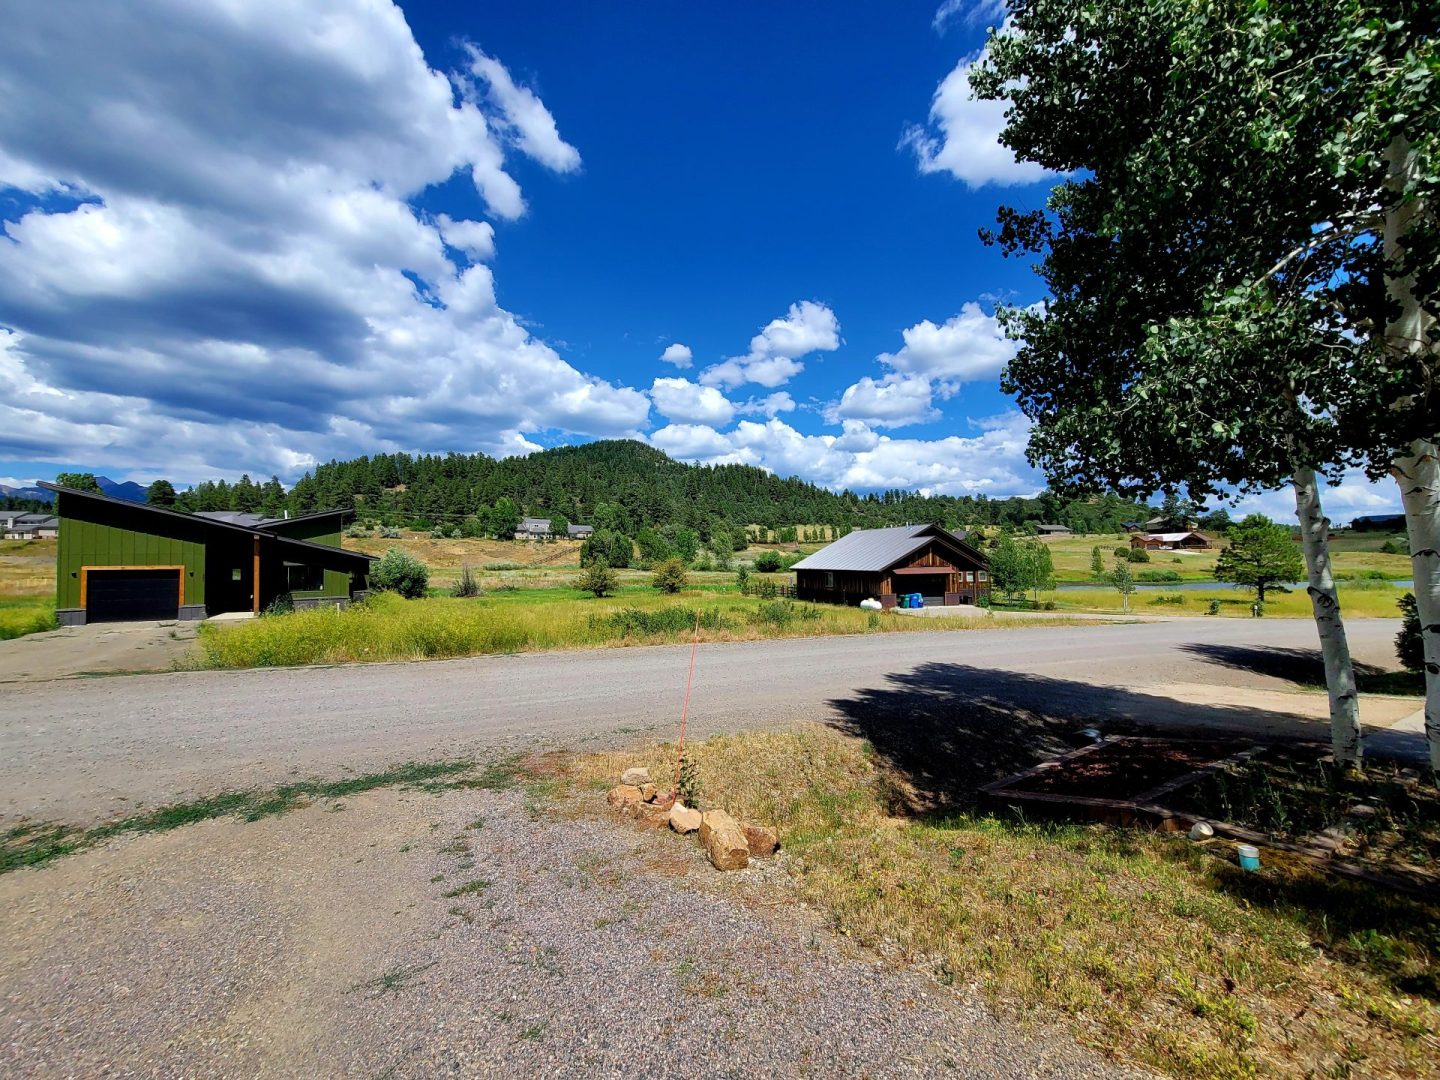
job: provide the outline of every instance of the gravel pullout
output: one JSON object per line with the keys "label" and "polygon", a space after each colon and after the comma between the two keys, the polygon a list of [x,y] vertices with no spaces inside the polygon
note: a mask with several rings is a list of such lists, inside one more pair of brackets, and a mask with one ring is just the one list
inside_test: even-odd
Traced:
{"label": "gravel pullout", "polygon": [[1102,1062],[1060,1034],[1001,1021],[956,991],[886,965],[828,932],[818,916],[789,902],[779,860],[723,877],[707,867],[693,842],[612,821],[571,818],[565,805],[538,804],[521,792],[453,792],[442,796],[384,791],[251,824],[220,820],[152,836],[127,838],[49,867],[0,878],[0,907],[13,914],[0,934],[0,1071],[8,1075],[404,1077],[467,1076],[627,1077],[954,1076],[976,1078],[1137,1076]]}

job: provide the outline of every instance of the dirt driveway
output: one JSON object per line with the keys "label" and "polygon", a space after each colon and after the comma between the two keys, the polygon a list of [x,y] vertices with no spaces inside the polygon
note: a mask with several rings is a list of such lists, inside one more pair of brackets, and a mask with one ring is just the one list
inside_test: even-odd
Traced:
{"label": "dirt driveway", "polygon": [[44,867],[0,877],[0,1074],[31,1077],[114,1075],[154,1076],[381,1077],[487,1076],[618,1077],[963,1076],[973,1078],[1132,1076],[1092,1057],[1064,1036],[1002,1022],[958,991],[885,966],[827,932],[816,915],[784,902],[784,867],[774,860],[722,878],[691,845],[605,818],[587,819],[521,791],[379,791],[248,824],[228,818],[118,841]]}
{"label": "dirt driveway", "polygon": [[170,621],[120,622],[68,627],[0,642],[0,684],[40,682],[65,678],[170,670],[175,662],[189,653],[196,638],[198,623]]}

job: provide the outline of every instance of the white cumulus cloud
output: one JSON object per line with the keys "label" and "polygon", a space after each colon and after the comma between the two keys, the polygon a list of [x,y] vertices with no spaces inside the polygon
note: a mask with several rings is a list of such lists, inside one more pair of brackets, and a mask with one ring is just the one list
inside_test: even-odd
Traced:
{"label": "white cumulus cloud", "polygon": [[933,406],[931,381],[927,378],[907,376],[893,373],[878,380],[866,375],[847,388],[839,401],[829,410],[828,417],[833,421],[844,419],[860,420],[869,425],[885,427],[899,427],[938,419],[941,413]]}
{"label": "white cumulus cloud", "polygon": [[1044,180],[1053,175],[1035,163],[1017,161],[1012,151],[998,141],[1005,124],[1006,102],[974,99],[971,92],[970,72],[984,57],[983,49],[980,54],[964,58],[940,84],[932,99],[928,124],[911,126],[904,134],[900,146],[914,152],[921,173],[946,172],[975,190],[989,184],[1001,186],[1026,184]]}
{"label": "white cumulus cloud", "polygon": [[649,394],[657,410],[669,420],[682,423],[694,423],[721,426],[728,424],[735,414],[737,408],[716,388],[698,385],[684,378],[656,378]]}
{"label": "white cumulus cloud", "polygon": [[686,345],[679,343],[671,343],[662,353],[660,357],[661,361],[671,364],[680,369],[687,369],[692,365],[693,357],[692,350]]}
{"label": "white cumulus cloud", "polygon": [[706,369],[699,380],[706,385],[734,388],[750,383],[770,388],[781,386],[804,370],[803,357],[813,352],[834,351],[840,344],[838,319],[826,304],[808,300],[791,304],[786,315],[773,320],[752,338],[748,354],[732,358]]}
{"label": "white cumulus cloud", "polygon": [[491,268],[495,232],[489,222],[426,216],[411,201],[454,175],[468,177],[491,216],[508,220],[525,212],[524,198],[505,164],[511,146],[557,172],[578,169],[579,155],[559,137],[548,109],[493,58],[475,50],[472,75],[431,69],[397,6],[384,0],[183,4],[162,0],[93,5],[57,0],[15,8],[0,39],[0,81],[7,101],[25,106],[0,110],[0,182],[22,206],[0,243],[0,452],[18,459],[103,462],[116,468],[167,469],[178,481],[247,470],[291,476],[318,460],[384,450],[525,452],[539,445],[530,435],[549,430],[601,437],[634,434],[648,421],[648,395],[580,372],[497,304]]}

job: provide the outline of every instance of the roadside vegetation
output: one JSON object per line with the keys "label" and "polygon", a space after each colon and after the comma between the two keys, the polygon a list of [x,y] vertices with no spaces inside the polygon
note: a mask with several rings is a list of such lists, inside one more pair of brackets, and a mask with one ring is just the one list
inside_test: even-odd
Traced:
{"label": "roadside vegetation", "polygon": [[55,540],[5,540],[0,542],[0,640],[6,640],[55,628]]}
{"label": "roadside vegetation", "polygon": [[226,792],[195,800],[173,804],[87,828],[60,823],[25,821],[11,826],[0,834],[0,874],[26,867],[37,867],[124,834],[162,832],[200,821],[223,817],[253,821],[309,806],[317,800],[343,798],[384,787],[414,787],[433,792],[462,789],[498,790],[510,787],[526,774],[526,764],[518,756],[491,762],[469,760],[398,764],[380,771],[336,779],[300,781],[271,788]]}
{"label": "roadside vegetation", "polygon": [[[778,826],[793,886],[806,901],[829,914],[835,930],[890,957],[926,970],[940,983],[976,991],[1000,1010],[1067,1019],[1077,1038],[1101,1052],[1187,1078],[1275,1076],[1406,1077],[1430,1073],[1440,1021],[1440,907],[1363,884],[1326,878],[1313,864],[1267,851],[1262,872],[1242,873],[1224,842],[1198,846],[1179,836],[1092,826],[1049,825],[972,813],[912,810],[911,778],[895,770],[868,742],[819,727],[792,733],[717,737],[685,747],[700,803]],[[612,783],[621,766],[643,764],[665,778],[674,770],[674,747],[657,745],[644,752],[589,755],[577,761],[575,779],[596,788]]]}
{"label": "roadside vegetation", "polygon": [[[732,587],[695,588],[676,595],[652,587],[631,585],[601,599],[574,588],[518,588],[468,600],[442,596],[408,601],[392,593],[380,593],[345,610],[311,609],[226,626],[204,625],[199,629],[197,667],[232,668],[429,659],[556,649],[669,643],[689,640],[699,611],[703,640],[728,641],[867,633],[984,629],[1002,625],[987,617],[968,619],[915,619],[897,615],[741,595]],[[1063,624],[1063,620],[1043,620],[1046,625]]]}

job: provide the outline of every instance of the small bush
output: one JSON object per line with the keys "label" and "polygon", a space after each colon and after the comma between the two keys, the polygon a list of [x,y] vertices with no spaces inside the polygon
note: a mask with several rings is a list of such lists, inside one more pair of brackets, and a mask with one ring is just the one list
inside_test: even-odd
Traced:
{"label": "small bush", "polygon": [[773,600],[762,603],[752,616],[753,621],[758,625],[764,625],[782,629],[797,621],[814,621],[822,617],[819,609],[809,605],[801,605],[789,600]]}
{"label": "small bush", "polygon": [[1131,547],[1126,557],[1130,563],[1148,563],[1152,560],[1149,551],[1143,548],[1137,547]]}
{"label": "small bush", "polygon": [[379,534],[382,539],[401,539],[401,532],[399,528],[387,526],[382,526]]}
{"label": "small bush", "polygon": [[[603,622],[622,638],[692,632],[696,623],[696,612],[688,608],[677,606],[657,609],[625,608],[603,617]],[[717,607],[700,613],[700,629],[718,630],[729,628]]]}
{"label": "small bush", "polygon": [[464,564],[459,578],[451,588],[450,595],[459,598],[473,598],[479,596],[481,592],[478,581],[468,564]]}
{"label": "small bush", "polygon": [[610,567],[604,557],[594,556],[579,580],[579,587],[597,598],[601,598],[617,590],[619,586],[618,576]]}
{"label": "small bush", "polygon": [[658,564],[654,569],[652,580],[652,586],[663,592],[673,594],[678,592],[688,584],[688,578],[684,562],[678,558],[669,558]]}
{"label": "small bush", "polygon": [[1411,554],[1407,538],[1401,537],[1393,537],[1386,540],[1380,549],[1382,553],[1402,555],[1408,556]]}
{"label": "small bush", "polygon": [[373,590],[394,592],[403,597],[413,599],[424,595],[428,585],[428,570],[417,558],[397,548],[391,548],[372,568],[369,578],[369,584]]}
{"label": "small bush", "polygon": [[523,568],[521,564],[513,562],[502,562],[490,562],[483,564],[482,569],[488,572],[497,571],[519,570]]}
{"label": "small bush", "polygon": [[679,800],[687,806],[694,808],[698,806],[701,793],[698,770],[692,757],[686,753],[681,755],[677,793]]}
{"label": "small bush", "polygon": [[1185,597],[1180,594],[1165,594],[1153,598],[1150,602],[1151,606],[1158,605],[1168,605],[1183,606],[1185,603]]}
{"label": "small bush", "polygon": [[739,592],[746,594],[749,590],[751,578],[751,572],[748,566],[741,564],[736,571],[736,584]]}
{"label": "small bush", "polygon": [[1141,571],[1135,576],[1138,581],[1156,583],[1168,583],[1179,582],[1183,580],[1182,575],[1175,571],[1166,569],[1149,570]]}
{"label": "small bush", "polygon": [[1128,559],[1132,549],[1127,545],[1116,545],[1113,549],[1114,556],[1118,559]]}
{"label": "small bush", "polygon": [[292,595],[287,592],[276,597],[267,604],[260,614],[264,617],[272,617],[294,613],[295,607]]}
{"label": "small bush", "polygon": [[759,572],[766,573],[779,572],[783,566],[783,559],[779,552],[768,550],[757,555],[754,561],[754,569]]}
{"label": "small bush", "polygon": [[1410,671],[1418,673],[1424,671],[1423,642],[1417,602],[1413,593],[1407,593],[1396,602],[1402,614],[1402,627],[1396,638],[1396,649],[1398,658],[1403,667]]}
{"label": "small bush", "polygon": [[1218,616],[1220,613],[1221,604],[1219,600],[1210,600],[1207,606],[1207,614],[1213,616]]}

